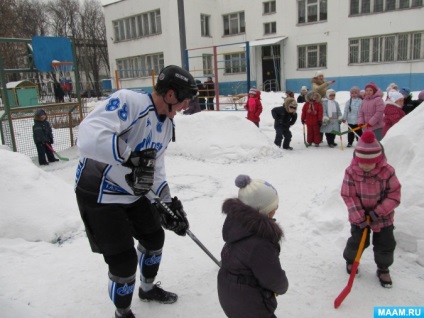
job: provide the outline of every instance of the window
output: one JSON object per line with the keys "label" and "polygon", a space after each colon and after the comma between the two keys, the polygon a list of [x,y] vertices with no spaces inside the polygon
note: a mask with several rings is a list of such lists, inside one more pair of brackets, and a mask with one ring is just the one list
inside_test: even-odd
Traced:
{"label": "window", "polygon": [[349,39],[349,64],[357,64],[374,62],[375,63],[391,62],[396,61],[423,60],[424,58],[424,43],[422,40],[424,34],[424,30],[423,32],[405,33],[394,35],[377,36],[357,39]]}
{"label": "window", "polygon": [[210,37],[210,25],[209,27],[210,20],[210,16],[208,15],[201,14],[201,36],[206,37]]}
{"label": "window", "polygon": [[350,0],[350,15],[356,15],[374,13],[384,12],[397,10],[402,9],[414,8],[423,6],[423,0]]}
{"label": "window", "polygon": [[240,53],[224,54],[225,68],[225,73],[228,74],[241,73],[246,72],[246,61],[245,54],[246,53],[242,52]]}
{"label": "window", "polygon": [[223,16],[224,30],[224,35],[233,35],[243,33],[245,33],[245,17],[244,12],[238,12],[240,13],[235,13]]}
{"label": "window", "polygon": [[141,37],[148,36],[161,33],[161,27],[160,10],[154,10],[154,11],[143,13],[139,15],[126,18],[115,21],[113,21],[114,34],[115,38],[115,42],[122,41],[128,39],[133,39]]}
{"label": "window", "polygon": [[213,74],[213,66],[212,61],[213,55],[209,54],[204,54],[202,55],[203,69],[203,75],[206,76],[212,76]]}
{"label": "window", "polygon": [[315,22],[320,21],[327,21],[327,0],[298,0],[298,22],[299,24]]}
{"label": "window", "polygon": [[271,22],[269,23],[265,23],[264,26],[264,33],[265,35],[269,34],[273,34],[276,33],[276,22]]}
{"label": "window", "polygon": [[275,13],[276,11],[276,1],[268,1],[263,3],[263,12],[264,14],[268,14]]}
{"label": "window", "polygon": [[327,66],[326,62],[326,58],[327,44],[313,44],[315,45],[299,46],[298,49],[298,69],[305,69],[310,68],[325,67]]}
{"label": "window", "polygon": [[131,57],[123,59],[120,59],[116,61],[120,79],[130,78],[145,77],[151,77],[151,71],[153,70],[157,75],[164,66],[164,60],[163,53],[156,53],[158,54],[153,54]]}

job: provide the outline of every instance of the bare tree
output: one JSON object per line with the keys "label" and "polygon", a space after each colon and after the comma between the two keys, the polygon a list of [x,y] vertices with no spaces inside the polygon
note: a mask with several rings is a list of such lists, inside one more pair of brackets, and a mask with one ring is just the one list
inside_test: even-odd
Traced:
{"label": "bare tree", "polygon": [[81,12],[81,38],[76,41],[78,53],[80,60],[81,70],[84,71],[87,81],[91,83],[91,87],[97,92],[100,92],[100,72],[106,70],[109,74],[109,67],[108,58],[106,37],[104,17],[101,4],[98,0],[86,0],[83,4]]}

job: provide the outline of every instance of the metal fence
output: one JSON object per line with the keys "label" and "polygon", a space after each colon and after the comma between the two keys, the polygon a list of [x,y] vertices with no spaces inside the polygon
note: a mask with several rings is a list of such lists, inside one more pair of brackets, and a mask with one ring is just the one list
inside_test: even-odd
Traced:
{"label": "metal fence", "polygon": [[75,145],[78,134],[78,126],[82,119],[82,110],[79,103],[65,103],[48,105],[46,104],[35,107],[17,107],[10,110],[9,114],[3,110],[0,110],[0,119],[1,123],[0,130],[2,139],[2,143],[14,149],[13,144],[16,148],[16,151],[32,157],[37,157],[37,152],[33,139],[33,132],[32,128],[34,123],[34,114],[36,110],[42,108],[47,113],[47,119],[50,123],[53,129],[54,141],[54,147],[56,151],[64,150]]}

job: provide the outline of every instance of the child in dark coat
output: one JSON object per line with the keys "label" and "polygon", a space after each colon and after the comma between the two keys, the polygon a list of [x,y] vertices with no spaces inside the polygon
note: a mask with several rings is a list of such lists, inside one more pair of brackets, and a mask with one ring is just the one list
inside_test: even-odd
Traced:
{"label": "child in dark coat", "polygon": [[290,130],[290,126],[294,125],[297,119],[297,115],[296,111],[297,107],[297,104],[294,98],[289,97],[285,99],[284,106],[276,107],[271,110],[272,117],[274,118],[274,128],[276,132],[276,135],[274,143],[280,148],[284,137],[283,149],[292,150],[294,149],[290,145],[292,134]]}
{"label": "child in dark coat", "polygon": [[[396,243],[394,236],[394,209],[399,206],[401,197],[401,186],[393,167],[387,163],[383,149],[372,131],[365,131],[359,140],[356,146],[353,159],[350,165],[346,170],[341,190],[341,195],[347,207],[349,220],[351,224],[351,236],[348,240],[343,255],[346,262],[346,270],[350,275],[359,246],[364,228],[369,226],[373,233],[372,241],[374,254],[374,259],[377,266],[377,276],[382,286],[387,288],[392,286],[392,282],[389,269],[393,262]],[[370,231],[365,242],[365,249],[370,245]],[[366,221],[366,216],[370,216],[370,225]]]}
{"label": "child in dark coat", "polygon": [[[40,165],[48,165],[48,162],[54,162],[59,160],[55,158],[53,153],[47,145],[53,144],[53,136],[52,129],[50,124],[47,120],[47,113],[42,109],[40,109],[35,112],[34,118],[33,133],[33,137],[37,150],[38,156],[38,160]],[[47,154],[47,160],[45,159]]]}
{"label": "child in dark coat", "polygon": [[277,305],[276,296],[286,293],[288,286],[288,282],[285,272],[281,267],[279,256],[280,250],[279,243],[283,236],[283,231],[273,218],[278,207],[279,201],[277,192],[273,186],[267,182],[258,179],[252,180],[248,175],[239,175],[234,182],[239,189],[238,198],[227,199],[223,204],[223,213],[227,215],[223,228],[223,237],[225,244],[221,252],[222,264],[218,274],[218,294],[220,303],[227,317],[234,318],[275,318],[275,312]]}

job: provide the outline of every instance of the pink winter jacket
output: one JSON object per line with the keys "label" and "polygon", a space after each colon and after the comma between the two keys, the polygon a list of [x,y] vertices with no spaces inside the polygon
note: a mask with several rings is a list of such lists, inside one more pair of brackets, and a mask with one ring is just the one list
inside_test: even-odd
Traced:
{"label": "pink winter jacket", "polygon": [[358,115],[358,125],[369,124],[371,127],[365,127],[361,130],[365,131],[368,130],[373,130],[381,128],[384,126],[383,118],[385,106],[384,102],[379,93],[378,92],[373,95],[369,97],[368,96],[363,99]]}
{"label": "pink winter jacket", "polygon": [[364,172],[353,159],[349,167],[345,170],[345,174],[341,190],[341,195],[348,209],[349,222],[354,225],[358,225],[365,221],[365,212],[374,211],[380,218],[375,222],[371,221],[370,227],[375,232],[379,232],[383,228],[392,225],[394,221],[394,209],[400,204],[401,192],[401,186],[393,167],[387,163],[385,156],[376,166],[371,172]]}
{"label": "pink winter jacket", "polygon": [[254,96],[256,97],[249,97],[247,102],[244,108],[248,111],[247,114],[247,119],[255,123],[259,123],[260,121],[260,115],[263,109],[260,99],[259,94],[258,94]]}

